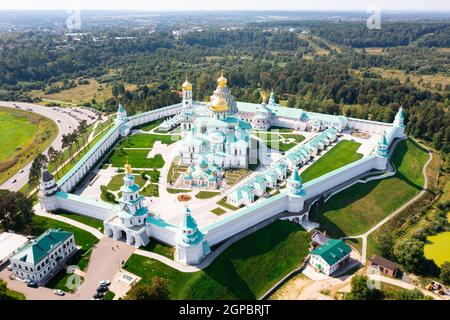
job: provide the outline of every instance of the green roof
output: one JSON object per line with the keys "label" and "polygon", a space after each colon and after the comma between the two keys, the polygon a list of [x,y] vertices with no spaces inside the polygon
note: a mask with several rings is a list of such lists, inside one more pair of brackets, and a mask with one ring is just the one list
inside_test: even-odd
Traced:
{"label": "green roof", "polygon": [[30,263],[34,265],[36,264],[51,252],[54,247],[57,246],[71,236],[73,233],[65,231],[61,229],[49,229],[42,234],[21,250],[14,256],[14,260],[15,259]]}
{"label": "green roof", "polygon": [[328,265],[331,266],[333,265],[351,252],[351,248],[342,240],[330,239],[323,245],[316,249],[311,252],[312,255],[318,255],[323,258]]}

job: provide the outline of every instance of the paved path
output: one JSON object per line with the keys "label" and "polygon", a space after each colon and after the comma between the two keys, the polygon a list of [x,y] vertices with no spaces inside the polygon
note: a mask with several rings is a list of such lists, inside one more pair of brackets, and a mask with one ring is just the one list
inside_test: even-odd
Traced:
{"label": "paved path", "polygon": [[91,255],[85,279],[81,286],[76,293],[76,299],[89,300],[96,292],[100,280],[108,280],[112,281],[117,273],[121,270],[122,262],[126,262],[135,250],[135,247],[122,242],[119,242],[110,238],[104,237],[95,245]]}
{"label": "paved path", "polygon": [[444,298],[429,291],[421,288],[419,288],[414,285],[401,280],[388,277],[382,275],[374,274],[367,274],[368,278],[374,281],[378,281],[383,282],[403,288],[409,290],[417,289],[421,291],[424,295],[430,296],[437,300],[444,300]]}
{"label": "paved path", "polygon": [[0,271],[0,279],[4,280],[7,284],[7,287],[10,289],[24,294],[27,300],[71,300],[75,298],[74,294],[67,293],[63,296],[58,296],[53,293],[53,289],[48,288],[44,287],[33,288],[27,287],[26,283],[22,281],[17,279],[13,280],[9,279],[10,272],[5,268]]}

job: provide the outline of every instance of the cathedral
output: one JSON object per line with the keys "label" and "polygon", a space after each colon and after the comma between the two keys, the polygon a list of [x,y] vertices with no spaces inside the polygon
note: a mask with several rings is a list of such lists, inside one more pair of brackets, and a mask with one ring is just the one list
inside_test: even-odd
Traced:
{"label": "cathedral", "polygon": [[222,74],[217,80],[217,87],[206,106],[202,105],[195,108],[192,99],[192,84],[187,80],[182,84],[183,102],[183,109],[181,121],[181,128],[183,139],[180,151],[181,163],[191,165],[183,179],[183,184],[190,187],[218,188],[224,170],[230,168],[248,168],[248,163],[251,125],[237,117],[238,110],[237,105],[227,86],[227,80]]}

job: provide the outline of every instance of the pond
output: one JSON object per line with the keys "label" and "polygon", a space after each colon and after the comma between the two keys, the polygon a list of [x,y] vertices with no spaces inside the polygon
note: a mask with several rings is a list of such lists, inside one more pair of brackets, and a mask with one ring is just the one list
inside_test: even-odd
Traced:
{"label": "pond", "polygon": [[[424,254],[426,258],[434,261],[439,267],[445,262],[450,260],[450,231],[446,231],[432,236],[427,237],[427,243],[424,248]],[[450,220],[450,212],[448,215],[449,222]]]}

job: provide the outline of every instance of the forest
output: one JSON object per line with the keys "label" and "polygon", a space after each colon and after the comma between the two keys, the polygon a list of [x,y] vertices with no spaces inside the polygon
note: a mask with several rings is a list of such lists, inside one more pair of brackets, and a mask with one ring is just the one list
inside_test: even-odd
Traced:
{"label": "forest", "polygon": [[[281,101],[289,107],[381,121],[391,121],[401,104],[406,110],[407,132],[430,143],[436,148],[447,154],[450,150],[450,118],[448,113],[450,86],[447,82],[416,84],[409,77],[450,77],[450,52],[444,49],[449,46],[450,24],[441,22],[389,22],[380,30],[368,30],[364,23],[350,22],[304,22],[257,24],[230,30],[211,27],[201,32],[193,31],[178,39],[167,31],[146,33],[130,29],[96,31],[74,40],[70,36],[41,33],[12,33],[0,36],[0,100],[37,100],[30,90],[60,90],[79,85],[82,78],[94,78],[101,83],[113,83],[111,97],[101,104],[92,101],[93,106],[103,111],[114,112],[120,100],[131,114],[142,112],[178,102],[181,83],[186,74],[194,85],[194,99],[205,101],[215,87],[215,80],[222,69],[229,80],[229,85],[238,101],[261,102],[260,91],[274,90]],[[403,71],[406,80],[384,77],[372,70],[376,68]],[[136,89],[126,90],[124,84],[134,84]],[[373,46],[380,49],[377,54],[370,53]],[[296,32],[288,31],[287,27],[296,27]],[[103,41],[93,41],[99,37]],[[131,38],[126,40],[117,36]]]}

